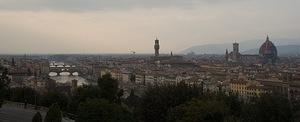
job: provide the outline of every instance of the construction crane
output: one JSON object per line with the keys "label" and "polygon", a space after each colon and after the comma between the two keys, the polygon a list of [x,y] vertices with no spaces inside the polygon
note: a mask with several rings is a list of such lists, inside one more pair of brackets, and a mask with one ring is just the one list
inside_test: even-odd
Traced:
{"label": "construction crane", "polygon": [[136,52],[132,50],[128,51],[134,55],[136,54]]}

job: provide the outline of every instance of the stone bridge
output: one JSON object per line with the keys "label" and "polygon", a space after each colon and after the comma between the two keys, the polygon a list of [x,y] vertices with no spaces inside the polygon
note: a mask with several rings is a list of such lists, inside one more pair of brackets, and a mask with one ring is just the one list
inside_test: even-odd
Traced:
{"label": "stone bridge", "polygon": [[79,67],[66,65],[60,66],[56,66],[58,65],[54,66],[50,66],[49,69],[49,73],[52,72],[54,72],[58,74],[56,75],[60,75],[60,73],[65,72],[69,72],[70,74],[71,75],[76,72],[79,74],[81,74],[80,71],[81,71]]}

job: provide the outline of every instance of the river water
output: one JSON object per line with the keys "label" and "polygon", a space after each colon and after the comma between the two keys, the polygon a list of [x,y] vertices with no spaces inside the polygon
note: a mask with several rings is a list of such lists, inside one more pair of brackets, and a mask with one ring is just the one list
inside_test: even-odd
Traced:
{"label": "river water", "polygon": [[[61,75],[56,75],[58,74],[54,72],[50,72],[49,74],[50,78],[54,80],[58,83],[71,83],[72,80],[76,80],[78,81],[77,85],[79,86],[86,85],[88,84],[87,80],[82,77],[78,76],[78,73],[76,72],[72,74],[74,75],[70,75],[70,73],[68,72],[63,72],[59,74]],[[54,65],[62,66],[65,64],[61,63],[51,63],[50,67]]]}

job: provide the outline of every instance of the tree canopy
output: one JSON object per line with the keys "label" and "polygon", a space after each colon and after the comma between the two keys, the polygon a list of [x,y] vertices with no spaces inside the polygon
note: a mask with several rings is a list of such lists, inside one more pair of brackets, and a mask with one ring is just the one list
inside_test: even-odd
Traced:
{"label": "tree canopy", "polygon": [[62,113],[61,113],[59,105],[56,103],[52,105],[51,106],[48,111],[45,117],[45,120],[43,121],[48,122],[61,122],[62,120]]}
{"label": "tree canopy", "polygon": [[173,122],[221,122],[225,120],[225,118],[229,113],[229,109],[224,102],[225,101],[209,100],[205,100],[193,99],[193,100],[178,106],[172,109],[169,115],[168,121]]}
{"label": "tree canopy", "polygon": [[167,118],[168,111],[172,108],[184,103],[187,101],[191,100],[192,98],[196,98],[201,96],[201,90],[202,89],[197,86],[191,86],[187,84],[183,83],[179,83],[181,84],[171,85],[153,86],[148,88],[145,92],[146,93],[142,96],[142,100],[140,109],[140,113],[139,113],[142,119],[147,122],[154,122],[152,121],[159,122],[165,122]]}
{"label": "tree canopy", "polygon": [[78,116],[76,122],[134,122],[134,120],[132,114],[125,108],[120,105],[113,103],[112,103],[107,100],[103,99],[90,99],[85,102],[81,103],[79,107]]}
{"label": "tree canopy", "polygon": [[8,69],[1,66],[0,67],[0,74],[1,72],[0,81],[0,107],[2,106],[3,100],[5,96],[6,94],[7,96],[8,91],[7,93],[8,86],[10,82],[10,80],[8,76]]}
{"label": "tree canopy", "polygon": [[41,116],[40,112],[37,112],[32,119],[32,122],[42,122],[42,114]]}
{"label": "tree canopy", "polygon": [[67,106],[69,101],[67,96],[65,94],[58,92],[49,92],[45,94],[41,97],[41,105],[46,107],[50,107],[53,103],[57,103],[61,108],[62,110],[66,110]]}
{"label": "tree canopy", "polygon": [[119,92],[118,86],[118,82],[117,80],[112,78],[111,74],[106,74],[104,75],[100,78],[98,80],[98,85],[100,89],[101,93],[101,97],[110,101],[115,101],[117,98],[118,90]]}

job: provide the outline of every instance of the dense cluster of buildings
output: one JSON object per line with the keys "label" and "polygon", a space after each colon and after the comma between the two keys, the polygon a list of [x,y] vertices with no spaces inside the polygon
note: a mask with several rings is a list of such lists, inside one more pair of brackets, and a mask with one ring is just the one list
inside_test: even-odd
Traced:
{"label": "dense cluster of buildings", "polygon": [[[203,90],[212,92],[223,91],[227,93],[233,93],[237,94],[243,99],[249,99],[254,98],[266,93],[274,93],[283,95],[291,99],[300,100],[300,57],[279,57],[277,54],[277,48],[270,40],[268,36],[266,41],[262,44],[257,55],[246,55],[239,53],[239,43],[233,43],[233,52],[226,51],[225,55],[221,56],[210,55],[190,57],[186,55],[175,55],[171,52],[170,54],[161,54],[159,51],[160,47],[158,38],[154,42],[154,54],[150,55],[85,55],[58,56],[55,58],[65,61],[70,62],[80,68],[75,70],[79,70],[80,74],[92,84],[96,84],[97,79],[106,73],[110,73],[112,77],[118,80],[121,88],[127,93],[132,90],[136,90],[138,94],[142,94],[144,89],[151,85],[170,84],[175,84],[183,82],[193,85],[201,85]],[[5,60],[1,60],[1,64],[9,68],[12,81],[11,87],[27,86],[42,90],[48,88],[68,89],[67,92],[71,92],[73,88],[78,86],[76,80],[67,82],[69,84],[59,84],[55,86],[55,81],[47,76],[52,69],[49,65],[51,59],[30,59],[20,58],[16,61],[12,57],[13,61]]]}
{"label": "dense cluster of buildings", "polygon": [[225,57],[227,62],[244,63],[254,63],[269,64],[267,63],[274,65],[278,59],[277,50],[276,46],[269,40],[269,37],[267,37],[266,41],[263,43],[259,49],[259,54],[255,55],[244,55],[239,52],[239,44],[237,43],[233,43],[233,51],[229,53],[228,54],[228,50],[226,50]]}
{"label": "dense cluster of buildings", "polygon": [[203,90],[214,91],[222,90],[228,93],[235,93],[240,95],[244,99],[248,99],[258,97],[262,94],[269,93],[277,93],[293,99],[300,99],[300,67],[297,57],[283,57],[279,59],[276,46],[270,41],[268,36],[266,40],[261,46],[257,55],[244,55],[239,52],[239,43],[233,43],[233,51],[229,53],[227,50],[225,56],[201,58],[199,59],[188,59],[183,56],[174,56],[173,54],[160,56],[159,51],[159,40],[156,38],[154,47],[155,51],[154,56],[149,58],[151,59],[143,58],[138,61],[130,59],[123,61],[117,60],[113,61],[109,61],[110,63],[114,62],[119,65],[109,65],[109,67],[102,67],[100,74],[110,73],[115,78],[122,82],[126,85],[130,84],[128,88],[133,89],[141,87],[147,87],[148,85],[161,84],[175,84],[181,82],[185,82],[191,84],[196,84],[203,85]]}

